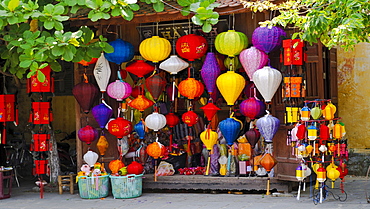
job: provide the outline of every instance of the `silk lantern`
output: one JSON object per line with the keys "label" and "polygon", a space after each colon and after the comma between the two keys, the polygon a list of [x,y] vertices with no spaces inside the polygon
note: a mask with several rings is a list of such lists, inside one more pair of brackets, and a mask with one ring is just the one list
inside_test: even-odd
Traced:
{"label": "silk lantern", "polygon": [[260,160],[260,165],[264,167],[268,173],[269,172],[271,171],[271,170],[277,163],[276,159],[269,153],[268,153],[264,155],[263,155],[261,159]]}
{"label": "silk lantern", "polygon": [[86,151],[88,152],[84,154],[83,158],[86,163],[91,167],[93,167],[96,162],[97,162],[98,158],[99,157],[97,153],[90,150],[88,151]]}
{"label": "silk lantern", "polygon": [[79,139],[84,142],[88,145],[92,144],[90,143],[92,142],[98,138],[98,131],[93,127],[89,125],[86,125],[86,126],[80,129],[77,134]]}
{"label": "silk lantern", "polygon": [[182,36],[177,40],[176,45],[176,51],[178,55],[190,61],[195,61],[193,60],[198,59],[204,56],[207,51],[208,47],[207,40],[203,37],[198,35],[192,34]]}
{"label": "silk lantern", "polygon": [[103,135],[102,134],[99,138],[99,139],[96,146],[97,146],[97,150],[98,149],[101,156],[104,156],[107,149],[109,145],[109,144],[105,136]]}
{"label": "silk lantern", "polygon": [[201,133],[200,136],[201,141],[203,142],[206,147],[207,150],[211,151],[213,147],[217,142],[218,138],[218,136],[217,132],[211,130],[211,129],[207,129]]}
{"label": "silk lantern", "polygon": [[104,128],[111,117],[113,112],[112,108],[109,106],[104,102],[98,105],[93,107],[91,111],[93,116],[98,123],[100,127],[101,128],[103,129]]}
{"label": "silk lantern", "polygon": [[217,107],[217,106],[210,102],[206,105],[200,108],[201,109],[202,109],[206,116],[209,122],[210,121],[211,121],[214,116],[217,112],[217,111],[221,110],[221,109]]}
{"label": "silk lantern", "polygon": [[99,93],[99,89],[93,84],[86,81],[84,82],[82,82],[74,86],[74,87],[72,90],[72,92],[74,96],[79,104],[84,113],[88,114]]}
{"label": "silk lantern", "polygon": [[240,95],[246,83],[244,77],[238,74],[233,71],[227,71],[226,73],[222,74],[217,78],[216,83],[219,90],[222,95],[226,101],[228,105],[232,106]]}
{"label": "silk lantern", "polygon": [[215,47],[218,52],[222,54],[226,55],[230,57],[233,57],[237,55],[244,49],[248,46],[248,40],[247,36],[243,33],[239,32],[237,32],[234,30],[228,30],[227,32],[223,32],[217,35],[215,41]]}
{"label": "silk lantern", "polygon": [[106,53],[104,54],[105,58],[109,61],[120,65],[121,63],[129,61],[134,57],[134,46],[130,43],[121,39],[117,39],[114,41],[108,43],[114,48],[114,51],[111,53]]}
{"label": "silk lantern", "polygon": [[166,124],[166,117],[162,114],[157,113],[159,112],[153,112],[153,113],[148,115],[145,119],[145,123],[146,125],[149,129],[153,129],[154,131],[158,131],[158,130],[163,128]]}
{"label": "silk lantern", "polygon": [[273,138],[277,131],[280,125],[280,120],[277,118],[269,114],[266,114],[265,116],[257,120],[256,126],[257,126],[262,136],[264,137],[265,141],[265,142],[270,143],[272,142]]}
{"label": "silk lantern", "polygon": [[144,169],[143,165],[142,165],[136,161],[133,161],[132,163],[127,166],[127,168],[128,174],[132,174],[139,175],[143,173]]}
{"label": "silk lantern", "polygon": [[101,92],[105,92],[111,75],[111,68],[110,68],[108,60],[105,57],[103,53],[101,53],[101,55],[97,61],[93,71],[94,76],[97,83]]}
{"label": "silk lantern", "polygon": [[127,66],[126,67],[126,71],[135,75],[139,77],[140,78],[144,77],[145,75],[150,73],[154,71],[155,69],[155,67],[147,63],[143,60],[138,60],[133,63]]}
{"label": "silk lantern", "polygon": [[226,118],[226,119],[220,122],[219,124],[219,128],[222,134],[226,140],[227,144],[231,146],[237,138],[241,129],[242,129],[242,125],[241,121],[237,120],[234,118]]}
{"label": "silk lantern", "polygon": [[153,62],[156,63],[165,59],[168,57],[171,51],[171,46],[170,42],[166,39],[158,36],[153,36],[144,40],[140,43],[139,49],[141,56],[145,59]]}
{"label": "silk lantern", "polygon": [[182,81],[181,81],[178,87],[178,92],[179,90],[180,94],[188,98],[189,99],[193,99],[200,96],[204,91],[204,87],[202,83],[194,78],[188,78]]}
{"label": "silk lantern", "polygon": [[119,81],[121,80],[116,80],[116,81],[109,84],[107,90],[108,95],[112,98],[116,99],[117,101],[121,101],[129,96],[131,96],[130,95],[132,91],[132,87],[127,82]]}
{"label": "silk lantern", "polygon": [[252,35],[252,40],[253,46],[262,51],[268,54],[273,51],[280,49],[282,45],[282,40],[286,35],[285,31],[284,30],[280,28],[275,26],[269,27],[262,27],[262,26],[255,29]]}
{"label": "silk lantern", "polygon": [[123,162],[121,160],[117,159],[116,160],[112,160],[109,164],[109,169],[111,170],[112,174],[117,174],[119,170],[125,166]]}
{"label": "silk lantern", "polygon": [[136,125],[135,123],[134,129],[137,134],[138,134],[139,138],[140,139],[144,139],[145,133],[145,126],[142,121],[139,121]]}
{"label": "silk lantern", "polygon": [[119,139],[121,139],[131,133],[132,129],[132,123],[129,121],[121,117],[117,117],[119,118],[109,121],[108,126],[108,132],[115,136]]}
{"label": "silk lantern", "polygon": [[162,62],[159,66],[159,68],[164,70],[171,74],[171,75],[175,75],[179,72],[183,70],[189,66],[189,64],[185,61],[180,58],[176,55],[171,55],[170,58],[169,58]]}
{"label": "silk lantern", "polygon": [[239,105],[240,111],[240,113],[245,116],[248,117],[253,120],[254,119],[258,116],[259,116],[262,111],[265,111],[265,104],[262,102],[261,102],[254,97],[250,97],[249,99],[242,101],[243,102]]}
{"label": "silk lantern", "polygon": [[271,100],[280,85],[281,81],[282,81],[282,77],[281,73],[277,70],[268,66],[266,66],[261,69],[257,70],[253,75],[253,80],[255,84],[255,85],[265,100],[267,102],[271,102]]}
{"label": "silk lantern", "polygon": [[208,52],[205,58],[204,63],[201,70],[201,76],[203,80],[207,90],[209,94],[211,94],[215,91],[216,85],[216,80],[217,78],[221,73],[220,67],[217,61],[215,53],[211,52]]}
{"label": "silk lantern", "polygon": [[178,124],[180,119],[179,118],[178,116],[173,113],[170,113],[165,116],[166,118],[166,124],[170,127],[172,128]]}
{"label": "silk lantern", "polygon": [[306,135],[306,127],[304,123],[300,124],[299,124],[297,128],[296,137],[300,140],[301,140],[305,139]]}
{"label": "silk lantern", "polygon": [[199,118],[197,114],[193,111],[189,110],[189,111],[183,114],[182,115],[182,121],[190,127],[194,125],[198,122]]}
{"label": "silk lantern", "polygon": [[260,139],[260,135],[261,135],[259,131],[257,129],[253,128],[250,129],[244,134],[248,141],[251,145],[252,149],[256,148],[255,147],[255,146],[259,140]]}
{"label": "silk lantern", "polygon": [[78,62],[80,64],[84,66],[85,67],[87,67],[91,64],[95,64],[97,62],[98,58],[91,58],[91,60],[89,61],[82,60]]}
{"label": "silk lantern", "polygon": [[148,99],[143,95],[138,95],[135,99],[128,103],[129,106],[134,108],[142,112],[146,109],[150,107],[154,104],[154,102]]}
{"label": "silk lantern", "polygon": [[242,51],[239,56],[240,61],[245,71],[250,79],[250,81],[253,81],[253,75],[257,70],[262,68],[267,64],[268,60],[268,55],[262,51],[253,46],[249,48]]}
{"label": "silk lantern", "polygon": [[158,100],[159,97],[164,90],[164,89],[166,85],[166,80],[161,77],[161,76],[157,74],[150,77],[145,80],[145,84],[147,89],[150,93],[152,96],[154,100]]}

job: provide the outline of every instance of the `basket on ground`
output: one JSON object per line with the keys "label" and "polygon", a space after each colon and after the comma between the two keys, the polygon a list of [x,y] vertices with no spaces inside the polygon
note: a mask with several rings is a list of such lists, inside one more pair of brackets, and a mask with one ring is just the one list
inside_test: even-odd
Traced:
{"label": "basket on ground", "polygon": [[114,198],[121,199],[131,198],[138,197],[142,195],[142,178],[143,174],[138,175],[132,174],[130,174],[126,176],[110,176],[112,187],[112,193],[114,197]]}
{"label": "basket on ground", "polygon": [[100,198],[107,197],[109,192],[109,180],[108,175],[103,175],[105,176],[93,176],[95,177],[79,176],[78,179],[78,184],[80,197],[86,199],[95,199]]}

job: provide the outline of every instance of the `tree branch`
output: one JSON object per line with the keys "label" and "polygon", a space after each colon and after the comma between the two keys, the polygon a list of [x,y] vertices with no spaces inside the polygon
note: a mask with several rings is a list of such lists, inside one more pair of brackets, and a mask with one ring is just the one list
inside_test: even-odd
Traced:
{"label": "tree branch", "polygon": [[1,67],[0,68],[0,74],[11,77],[13,77],[15,81],[15,84],[16,88],[20,89],[21,88],[21,84],[20,80],[16,75],[6,72],[3,71]]}

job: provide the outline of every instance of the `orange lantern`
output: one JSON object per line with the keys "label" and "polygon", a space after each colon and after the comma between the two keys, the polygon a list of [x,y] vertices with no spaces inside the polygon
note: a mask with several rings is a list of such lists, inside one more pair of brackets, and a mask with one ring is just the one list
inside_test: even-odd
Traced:
{"label": "orange lantern", "polygon": [[153,142],[153,143],[148,145],[146,149],[147,154],[155,159],[159,159],[158,158],[165,155],[166,151],[166,149],[164,145],[163,145],[159,142]]}
{"label": "orange lantern", "polygon": [[194,78],[188,78],[182,81],[181,81],[178,87],[178,92],[179,90],[180,94],[188,98],[189,99],[193,99],[200,96],[204,91],[204,87],[202,83]]}
{"label": "orange lantern", "polygon": [[143,111],[148,108],[154,104],[154,102],[148,99],[143,95],[138,95],[137,98],[136,98],[129,103],[128,104],[129,106],[134,108],[137,109],[142,112]]}
{"label": "orange lantern", "polygon": [[96,146],[97,146],[98,149],[101,156],[104,156],[107,149],[109,145],[109,144],[105,136],[103,135],[101,135],[98,141]]}
{"label": "orange lantern", "polygon": [[271,171],[271,170],[277,163],[276,159],[269,153],[265,154],[260,160],[260,165],[264,167],[268,173],[269,172]]}
{"label": "orange lantern", "polygon": [[121,160],[117,159],[118,160],[112,160],[109,164],[109,168],[113,174],[119,173],[118,172],[119,170],[125,166],[123,162]]}
{"label": "orange lantern", "polygon": [[91,64],[95,64],[97,62],[98,58],[93,58],[89,61],[82,60],[79,62],[77,62],[85,67],[87,67]]}

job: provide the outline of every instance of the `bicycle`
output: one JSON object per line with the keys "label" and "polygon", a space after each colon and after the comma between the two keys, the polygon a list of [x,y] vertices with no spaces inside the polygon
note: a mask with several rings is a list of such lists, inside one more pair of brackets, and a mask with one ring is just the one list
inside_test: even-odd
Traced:
{"label": "bicycle", "polygon": [[[347,197],[347,193],[342,189],[338,189],[330,188],[324,183],[321,184],[323,185],[319,188],[314,190],[313,195],[313,202],[316,206],[319,203],[321,203],[326,200],[329,196],[330,195],[332,195],[335,200],[338,200],[342,202],[346,201]],[[336,194],[335,194],[330,190],[339,190],[343,196]],[[320,193],[320,189],[321,191],[321,196]]]}

